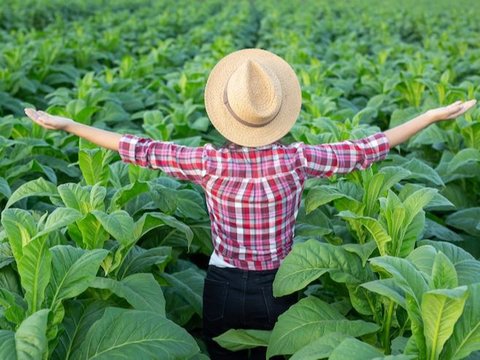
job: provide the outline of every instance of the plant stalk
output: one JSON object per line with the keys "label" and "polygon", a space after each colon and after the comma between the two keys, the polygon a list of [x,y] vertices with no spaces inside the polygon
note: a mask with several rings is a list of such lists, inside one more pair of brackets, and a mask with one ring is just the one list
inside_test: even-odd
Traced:
{"label": "plant stalk", "polygon": [[384,351],[386,355],[390,355],[391,353],[391,346],[390,337],[391,325],[395,304],[394,302],[390,300],[389,303],[388,307],[385,313],[384,324],[383,339],[383,343]]}

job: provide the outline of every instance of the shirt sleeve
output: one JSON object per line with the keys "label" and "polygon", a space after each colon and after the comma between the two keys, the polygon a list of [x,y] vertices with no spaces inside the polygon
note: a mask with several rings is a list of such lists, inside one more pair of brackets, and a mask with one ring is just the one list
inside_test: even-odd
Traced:
{"label": "shirt sleeve", "polygon": [[328,144],[314,145],[303,145],[303,155],[305,159],[306,169],[307,176],[318,177],[328,177],[334,174],[345,174],[353,171],[357,169],[365,169],[373,163],[384,159],[390,150],[390,146],[387,138],[384,133],[380,132],[373,135],[360,139]]}
{"label": "shirt sleeve", "polygon": [[158,141],[127,134],[122,136],[119,143],[119,153],[122,160],[127,163],[132,163],[144,167],[155,169],[160,169],[170,175],[182,180],[190,180],[199,183],[203,176],[204,160],[203,162],[204,147],[189,147],[175,144],[170,142]]}

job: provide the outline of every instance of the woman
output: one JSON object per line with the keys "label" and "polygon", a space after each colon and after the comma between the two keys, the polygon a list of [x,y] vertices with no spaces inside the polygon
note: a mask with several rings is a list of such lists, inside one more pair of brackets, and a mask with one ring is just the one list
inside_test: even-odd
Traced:
{"label": "woman", "polygon": [[[301,143],[283,145],[277,141],[288,133],[298,117],[301,105],[301,90],[296,76],[289,64],[275,54],[261,49],[244,49],[228,55],[216,65],[209,76],[205,91],[206,111],[213,125],[231,144],[217,149],[210,144],[194,148],[107,131],[77,123],[69,119],[29,109],[25,112],[33,121],[48,129],[63,130],[84,138],[100,146],[119,152],[123,161],[151,168],[158,168],[175,177],[196,182],[204,188],[211,222],[214,251],[211,257],[204,288],[204,334],[211,359],[245,359],[248,355],[247,351],[231,352],[223,349],[212,339],[231,328],[272,329],[279,315],[295,302],[295,297],[273,298],[272,285],[276,271],[292,246],[295,220],[300,203],[305,180],[311,176],[325,177],[366,168],[376,161],[384,159],[390,148],[402,143],[421,130],[434,122],[459,116],[472,107],[476,101],[456,102],[448,106],[431,110],[397,127],[362,139],[332,144],[308,145]],[[265,359],[265,348],[251,350],[251,358]]]}

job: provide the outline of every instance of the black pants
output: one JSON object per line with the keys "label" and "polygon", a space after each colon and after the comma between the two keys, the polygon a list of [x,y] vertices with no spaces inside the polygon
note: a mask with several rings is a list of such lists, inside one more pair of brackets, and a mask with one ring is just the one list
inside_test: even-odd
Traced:
{"label": "black pants", "polygon": [[230,329],[252,329],[271,330],[280,314],[297,301],[297,293],[279,298],[272,297],[272,284],[277,270],[257,271],[248,271],[232,268],[221,268],[209,265],[205,282],[203,300],[203,331],[207,347],[212,360],[226,359],[230,360],[245,359],[266,359],[266,348],[262,347],[234,352],[224,349],[212,339]]}

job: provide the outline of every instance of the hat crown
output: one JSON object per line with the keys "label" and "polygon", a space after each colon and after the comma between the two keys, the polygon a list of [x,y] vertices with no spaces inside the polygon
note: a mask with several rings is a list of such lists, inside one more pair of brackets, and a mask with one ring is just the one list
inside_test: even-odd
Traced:
{"label": "hat crown", "polygon": [[225,102],[229,110],[236,119],[242,123],[249,126],[262,126],[272,121],[279,112],[282,104],[282,90],[280,81],[276,75],[269,67],[252,60],[248,60],[233,72],[227,84],[225,91]]}

